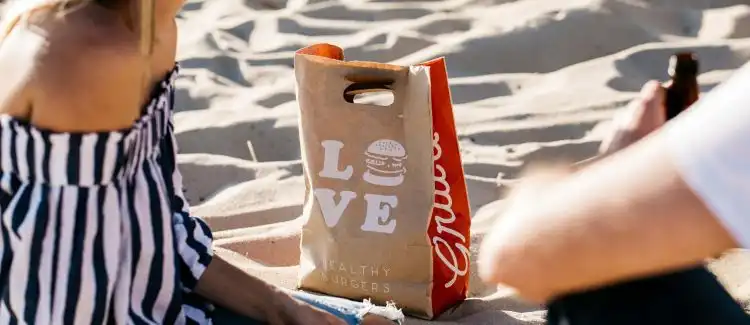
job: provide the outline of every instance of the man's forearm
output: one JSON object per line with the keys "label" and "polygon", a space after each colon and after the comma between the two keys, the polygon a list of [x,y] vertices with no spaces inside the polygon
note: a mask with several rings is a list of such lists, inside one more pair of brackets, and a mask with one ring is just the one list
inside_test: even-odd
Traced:
{"label": "man's forearm", "polygon": [[542,301],[554,295],[585,289],[625,279],[653,274],[699,263],[705,258],[734,246],[734,242],[725,230],[681,179],[661,140],[657,137],[645,140],[575,173],[558,183],[552,184],[553,188],[541,195],[535,207],[521,208],[514,225],[510,225],[496,258],[498,272],[496,280],[517,288],[524,295]]}
{"label": "man's forearm", "polygon": [[273,286],[249,274],[224,260],[221,256],[215,255],[196,286],[196,292],[205,298],[221,306],[248,317],[261,321],[266,321],[266,311],[274,307],[275,296],[283,294]]}

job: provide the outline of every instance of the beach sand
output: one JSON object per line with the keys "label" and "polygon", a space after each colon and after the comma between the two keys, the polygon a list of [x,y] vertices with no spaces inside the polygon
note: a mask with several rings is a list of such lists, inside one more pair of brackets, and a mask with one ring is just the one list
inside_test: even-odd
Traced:
{"label": "beach sand", "polygon": [[[475,248],[504,205],[501,199],[528,163],[557,160],[577,161],[593,156],[612,119],[649,79],[666,80],[667,57],[676,50],[695,49],[702,61],[701,87],[707,92],[750,59],[750,7],[745,0],[445,0],[357,0],[335,1],[313,0],[189,0],[179,19],[181,33],[178,54],[183,70],[178,82],[176,125],[180,151],[179,161],[194,214],[205,217],[215,232],[216,250],[250,272],[278,285],[294,287],[299,257],[299,237],[304,190],[299,145],[293,69],[293,51],[312,43],[327,42],[343,47],[347,58],[408,65],[444,55],[447,60],[458,130],[473,214],[472,241]],[[539,306],[522,302],[507,291],[486,285],[474,275],[471,280],[471,299],[444,317],[442,324],[543,324],[544,312]],[[712,263],[712,268],[746,307],[750,301],[750,258],[740,251]],[[410,319],[408,324],[430,323]]]}
{"label": "beach sand", "polygon": [[[665,0],[639,1],[617,0],[459,0],[447,1],[363,0],[341,1],[299,0],[280,1],[190,0],[182,14],[179,57],[184,69],[179,83],[177,125],[181,152],[180,161],[195,214],[205,216],[215,231],[218,253],[231,255],[238,264],[265,279],[287,287],[294,287],[299,255],[298,245],[304,186],[301,171],[293,70],[293,51],[312,43],[325,41],[343,47],[347,58],[407,65],[437,57],[446,56],[473,216],[474,248],[502,209],[502,198],[525,165],[535,161],[580,160],[594,155],[612,116],[636,95],[642,84],[651,79],[666,80],[667,57],[676,50],[694,49],[702,59],[701,87],[707,92],[750,58],[750,7],[745,0]],[[471,282],[471,299],[443,318],[449,324],[542,324],[545,315],[539,306],[522,302],[507,292],[483,284],[475,275]],[[737,252],[711,265],[742,302],[750,301],[750,259]],[[426,323],[410,319],[409,324]]]}

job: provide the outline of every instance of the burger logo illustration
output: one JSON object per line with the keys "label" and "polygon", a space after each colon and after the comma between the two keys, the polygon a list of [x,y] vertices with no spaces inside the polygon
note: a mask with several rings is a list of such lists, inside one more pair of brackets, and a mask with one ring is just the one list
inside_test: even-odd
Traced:
{"label": "burger logo illustration", "polygon": [[387,139],[381,139],[370,144],[365,153],[365,162],[367,169],[363,176],[364,180],[372,184],[392,187],[400,185],[404,180],[404,176],[406,172],[405,163],[407,156],[406,150],[403,145],[396,141]]}

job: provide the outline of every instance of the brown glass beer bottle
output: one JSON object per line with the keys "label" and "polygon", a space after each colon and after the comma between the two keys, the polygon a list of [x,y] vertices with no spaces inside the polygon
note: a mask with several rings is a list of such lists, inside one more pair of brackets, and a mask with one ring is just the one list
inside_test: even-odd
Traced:
{"label": "brown glass beer bottle", "polygon": [[691,52],[679,52],[670,57],[669,68],[669,76],[672,79],[665,84],[666,95],[665,102],[667,120],[670,120],[686,109],[698,100],[700,90],[697,79],[699,68],[699,63],[695,54]]}

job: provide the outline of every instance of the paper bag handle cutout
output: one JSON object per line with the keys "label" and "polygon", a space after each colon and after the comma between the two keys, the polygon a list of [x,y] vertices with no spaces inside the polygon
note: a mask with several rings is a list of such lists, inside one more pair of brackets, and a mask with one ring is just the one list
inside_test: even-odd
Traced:
{"label": "paper bag handle cutout", "polygon": [[385,81],[387,82],[357,82],[353,83],[346,88],[343,94],[345,102],[346,101],[349,103],[355,103],[354,100],[357,95],[375,92],[390,91],[395,99],[395,93],[393,90],[393,82]]}

